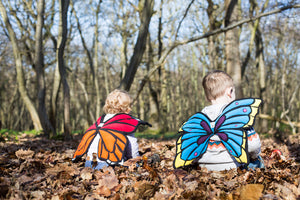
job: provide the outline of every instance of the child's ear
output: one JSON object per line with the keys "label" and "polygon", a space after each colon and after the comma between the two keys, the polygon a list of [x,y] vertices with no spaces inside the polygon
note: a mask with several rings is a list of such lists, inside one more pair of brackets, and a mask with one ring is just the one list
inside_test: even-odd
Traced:
{"label": "child's ear", "polygon": [[225,92],[226,96],[229,96],[227,97],[232,98],[233,94],[233,87],[228,87],[230,88],[227,88]]}

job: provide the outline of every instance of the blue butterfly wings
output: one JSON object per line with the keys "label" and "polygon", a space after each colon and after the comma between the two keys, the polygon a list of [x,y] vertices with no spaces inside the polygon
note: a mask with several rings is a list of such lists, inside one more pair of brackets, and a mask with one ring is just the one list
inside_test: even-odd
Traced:
{"label": "blue butterfly wings", "polygon": [[242,164],[248,164],[247,143],[247,135],[244,129],[254,125],[255,116],[258,114],[258,109],[262,102],[260,99],[248,98],[246,99],[241,99],[234,101],[225,107],[221,115],[213,122],[203,113],[197,113],[190,118],[181,128],[182,135],[178,138],[176,146],[176,156],[174,162],[174,168],[186,166],[192,164],[195,159],[201,157],[206,151],[208,146],[209,140],[213,135],[218,135],[221,141],[228,151],[236,161]]}
{"label": "blue butterfly wings", "polygon": [[[208,142],[213,133],[211,129],[208,127],[210,127],[210,122],[208,118],[203,114],[202,113],[198,113],[194,115],[183,125],[182,129],[184,133],[181,138],[182,146],[181,144],[182,154],[181,156],[183,160],[190,160],[194,159],[203,154],[206,150]],[[209,128],[209,129],[205,130],[204,126]]]}

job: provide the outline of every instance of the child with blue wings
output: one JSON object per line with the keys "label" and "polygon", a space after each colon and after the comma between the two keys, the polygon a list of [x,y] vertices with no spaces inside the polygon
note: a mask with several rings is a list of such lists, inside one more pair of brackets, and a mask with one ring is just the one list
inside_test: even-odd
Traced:
{"label": "child with blue wings", "polygon": [[226,73],[218,69],[207,74],[204,78],[202,83],[205,93],[207,99],[211,104],[198,113],[194,115],[186,122],[182,126],[179,131],[181,134],[176,143],[176,154],[174,162],[174,168],[184,167],[193,164],[197,164],[201,167],[205,167],[209,170],[217,171],[233,169],[241,166],[251,168],[264,167],[262,159],[260,155],[261,149],[261,145],[259,136],[255,131],[253,127],[255,117],[258,113],[258,109],[262,101],[260,99],[250,98],[235,100],[235,90],[232,78]]}

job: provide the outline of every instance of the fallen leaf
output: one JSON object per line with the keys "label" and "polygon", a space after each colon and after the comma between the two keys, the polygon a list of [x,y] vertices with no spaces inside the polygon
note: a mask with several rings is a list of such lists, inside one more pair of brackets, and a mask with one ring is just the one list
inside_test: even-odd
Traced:
{"label": "fallen leaf", "polygon": [[80,176],[83,180],[91,180],[93,175],[92,172],[92,168],[86,168],[88,167],[85,168],[81,171]]}
{"label": "fallen leaf", "polygon": [[29,149],[30,150],[25,150],[21,149],[17,151],[16,150],[15,154],[18,159],[22,159],[25,160],[33,157],[34,153],[35,152]]}
{"label": "fallen leaf", "polygon": [[186,190],[191,190],[191,191],[195,190],[198,186],[198,182],[195,180],[196,181],[191,181],[186,183]]}
{"label": "fallen leaf", "polygon": [[60,200],[59,196],[57,195],[53,195],[51,198],[51,200]]}
{"label": "fallen leaf", "polygon": [[104,175],[100,180],[99,178],[98,183],[100,187],[105,186],[109,189],[111,190],[118,186],[119,185],[119,181],[117,177],[114,175]]}
{"label": "fallen leaf", "polygon": [[239,199],[242,200],[257,200],[262,196],[262,192],[264,188],[264,185],[260,184],[248,184],[244,186],[243,185],[240,189],[236,190],[238,191],[240,195]]}
{"label": "fallen leaf", "polygon": [[100,196],[109,197],[112,193],[110,189],[104,185],[99,187],[98,187],[96,191],[96,193],[100,195]]}
{"label": "fallen leaf", "polygon": [[158,186],[156,184],[152,184],[148,182],[144,181],[143,182],[139,182],[136,184],[135,185],[136,190],[134,199],[148,199],[154,196],[155,192],[158,190]]}
{"label": "fallen leaf", "polygon": [[[300,195],[295,194],[289,187],[291,187],[286,184],[285,185],[275,184],[276,189],[275,192],[276,195],[281,197],[283,199],[295,199]],[[298,194],[300,193],[298,192],[297,192]]]}
{"label": "fallen leaf", "polygon": [[31,192],[31,196],[35,199],[40,200],[45,199],[44,195],[47,194],[43,191],[38,190],[40,191],[35,191]]}
{"label": "fallen leaf", "polygon": [[9,190],[10,184],[10,180],[7,178],[0,177],[0,197],[5,197]]}
{"label": "fallen leaf", "polygon": [[19,181],[20,185],[22,185],[26,183],[32,182],[33,180],[33,178],[26,175],[22,175],[22,176],[18,178],[18,183]]}
{"label": "fallen leaf", "polygon": [[[18,144],[11,141],[0,143],[0,199],[41,199],[66,200],[83,199],[87,200],[98,199],[110,199],[114,200],[125,199],[219,199],[243,199],[250,198],[252,194],[258,196],[262,199],[299,199],[300,187],[300,167],[299,163],[300,157],[299,148],[300,134],[289,138],[292,145],[274,142],[273,138],[262,139],[262,156],[266,164],[272,149],[280,149],[287,160],[273,159],[264,169],[248,170],[230,170],[216,173],[209,171],[205,168],[195,168],[173,169],[173,160],[176,153],[175,140],[158,140],[139,138],[141,156],[147,156],[149,168],[145,169],[142,165],[144,161],[142,157],[128,160],[129,169],[125,166],[106,167],[101,170],[95,170],[84,167],[84,161],[73,163],[69,157],[77,147],[82,136],[74,136],[75,140],[63,141],[51,140],[39,137],[31,138],[25,138],[21,136]],[[151,171],[156,171],[158,179],[151,178]],[[153,155],[161,160],[155,159],[151,162]],[[30,194],[34,192],[35,197]]]}

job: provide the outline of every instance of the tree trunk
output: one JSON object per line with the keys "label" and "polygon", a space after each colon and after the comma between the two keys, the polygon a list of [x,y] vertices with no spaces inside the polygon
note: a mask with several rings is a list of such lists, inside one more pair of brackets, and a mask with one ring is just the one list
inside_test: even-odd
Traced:
{"label": "tree trunk", "polygon": [[199,97],[199,85],[202,85],[198,83],[199,72],[197,62],[197,56],[195,52],[195,50],[193,50],[192,55],[192,70],[193,70],[191,74],[191,79],[193,88],[194,100],[194,109],[192,109],[196,112],[198,112],[200,111],[200,107],[199,102],[198,104],[200,98]]}
{"label": "tree trunk", "polygon": [[62,80],[63,88],[63,94],[64,98],[63,102],[64,106],[64,137],[65,139],[69,139],[71,138],[71,134],[70,113],[70,91],[67,79],[66,69],[63,56],[64,55],[64,51],[67,38],[67,16],[69,4],[69,0],[59,0],[59,10],[60,16],[59,25],[58,36],[57,45],[58,43],[57,52],[57,60],[59,68],[60,75]]}
{"label": "tree trunk", "polygon": [[[34,62],[36,73],[37,82],[38,100],[38,112],[44,132],[48,137],[51,135],[55,135],[55,131],[49,120],[45,105],[45,97],[46,93],[45,80],[44,67],[43,40],[43,34],[44,18],[45,0],[39,0],[38,2],[37,9],[38,11],[36,28],[35,43],[35,53]],[[52,132],[52,134],[49,133]]]}
{"label": "tree trunk", "polygon": [[[160,89],[159,88],[160,94],[159,96],[160,100],[160,104],[158,107],[158,118],[161,129],[160,132],[164,133],[168,131],[169,130],[169,126],[167,116],[168,118],[167,107],[168,102],[167,95],[167,73],[164,65],[161,65],[158,70]],[[162,38],[162,24],[163,0],[161,0],[159,15],[158,37],[158,45],[159,43],[158,50],[158,60],[161,58],[162,54],[163,45]]]}
{"label": "tree trunk", "polygon": [[[252,29],[252,30],[249,47],[248,54],[244,62],[243,61],[242,72],[242,77],[244,72],[251,54],[253,46],[253,42],[255,41],[256,53],[255,57],[256,59],[256,65],[258,69],[259,81],[259,89],[260,87],[259,94],[261,99],[263,99],[264,103],[262,106],[262,113],[267,113],[267,105],[269,105],[266,92],[266,72],[264,58],[263,40],[260,28],[260,19],[257,19],[254,23]],[[259,8],[257,2],[253,0],[250,0],[250,13],[252,17],[255,11],[256,14],[259,13]],[[260,122],[259,131],[264,133],[268,131],[268,122],[266,119],[262,119],[258,122]],[[262,12],[264,11],[267,6],[269,1],[267,0],[264,4],[262,8]]]}
{"label": "tree trunk", "polygon": [[[274,78],[273,80],[274,86],[271,92],[271,96],[276,97],[274,96],[278,96],[279,86],[278,87],[279,74],[279,70],[277,64],[275,67]],[[273,105],[271,111],[271,115],[273,116],[277,116],[277,114],[276,110],[277,110],[275,105],[278,105],[278,98],[272,98],[272,100],[271,104]],[[277,61],[278,64],[279,62],[279,50],[277,49],[276,51],[278,56],[276,61]],[[272,126],[272,128],[276,128],[277,124],[278,123],[273,123]]]}
{"label": "tree trunk", "polygon": [[[264,58],[263,51],[263,42],[260,30],[258,28],[256,36],[256,65],[258,66],[259,76],[259,82],[260,94],[260,98],[263,99],[264,103],[262,106],[262,113],[267,113],[267,106],[269,103],[267,98],[266,89],[266,74]],[[260,131],[266,133],[268,130],[268,124],[267,120],[262,119],[260,122]]]}
{"label": "tree trunk", "polygon": [[[58,63],[56,60],[56,65],[53,77],[53,81],[52,92],[50,98],[50,106],[49,115],[50,121],[55,131],[56,129],[57,131],[57,124],[56,120],[57,114],[57,108],[58,96],[61,84],[61,78],[60,76]],[[54,18],[54,10],[55,0],[52,0],[51,7],[52,12],[51,19],[51,23],[49,24],[53,24]],[[57,40],[55,36],[51,34],[52,35],[50,37],[53,43],[53,46],[57,48],[58,47],[57,42]],[[50,35],[50,28],[53,26],[46,26],[47,33],[49,33]],[[55,54],[57,50],[55,48]]]}
{"label": "tree trunk", "polygon": [[[260,18],[253,22],[255,23],[250,23],[251,26],[252,24],[252,29],[251,34],[248,51],[246,57],[242,63],[242,77],[243,77],[247,66],[251,56],[251,54],[253,47],[253,43],[256,37],[257,30],[259,29]],[[254,10],[256,14],[256,16],[259,12],[259,8],[257,3],[256,0],[249,0],[250,5],[251,5],[249,9],[250,15],[250,17],[253,17],[254,15]],[[261,10],[262,13],[266,8],[269,2],[269,0],[267,0],[264,4]]]}
{"label": "tree trunk", "polygon": [[[234,81],[236,92],[236,97],[238,98],[242,98],[243,96],[242,86],[241,65],[240,61],[239,42],[239,28],[235,28],[230,30],[225,33],[225,43],[226,47],[225,48],[227,73],[232,76],[232,77]],[[225,27],[226,27],[234,23],[238,22],[239,18],[239,14],[240,14],[238,6],[238,0],[226,0],[225,3],[226,12],[225,17]]]}
{"label": "tree trunk", "polygon": [[[159,99],[158,90],[160,89],[155,90],[152,84],[151,80],[149,80],[148,85],[149,87],[149,91],[152,98],[152,102],[150,98],[150,101],[152,106],[154,102],[154,105],[155,109],[153,113],[149,113],[151,114],[149,115],[156,116],[152,119],[156,122],[152,124],[155,126],[156,124],[160,124],[160,119],[161,115],[160,112]],[[147,74],[151,68],[152,66],[153,68],[153,51],[151,43],[150,34],[148,36],[148,53],[147,70]],[[156,80],[154,76],[154,81]]]}
{"label": "tree trunk", "polygon": [[[208,40],[208,53],[210,64],[209,66],[210,70],[214,69],[218,69],[217,48],[216,50],[216,40],[217,36],[215,35],[214,35],[207,38]],[[218,23],[216,13],[215,5],[213,1],[211,0],[207,0],[208,4],[208,8],[206,10],[209,20],[209,30],[210,32],[216,30],[214,29],[220,28],[221,23]]]}
{"label": "tree trunk", "polygon": [[153,9],[154,1],[152,0],[140,0],[139,4],[140,18],[140,24],[138,37],[135,45],[133,54],[130,60],[130,62],[125,74],[124,78],[123,78],[119,87],[120,88],[129,91],[135,76],[138,67],[142,60],[144,52],[146,48],[148,31],[149,26],[151,18],[153,13]]}
{"label": "tree trunk", "polygon": [[61,82],[61,76],[60,76],[58,63],[56,63],[56,65],[54,73],[53,84],[52,93],[50,99],[50,115],[49,113],[51,123],[53,126],[56,131],[56,122],[57,108],[58,96],[60,88]]}
{"label": "tree trunk", "polygon": [[20,49],[18,46],[18,43],[16,35],[12,27],[8,18],[6,10],[2,2],[2,0],[0,0],[0,10],[3,20],[8,32],[10,40],[12,45],[14,58],[15,60],[17,76],[18,88],[25,105],[30,114],[35,130],[39,131],[43,130],[40,119],[39,118],[38,113],[34,105],[28,95],[27,90],[25,84],[24,74]]}
{"label": "tree trunk", "polygon": [[164,133],[168,131],[169,130],[168,119],[168,107],[167,109],[168,103],[168,81],[167,72],[165,68],[166,67],[162,65],[161,68],[161,90],[160,99],[161,97],[160,110],[161,115],[160,118],[160,122],[161,132]]}
{"label": "tree trunk", "polygon": [[[98,50],[99,42],[98,37],[99,33],[98,28],[99,30],[99,26],[98,17],[99,19],[100,6],[102,2],[102,0],[99,0],[97,7],[96,14],[95,12],[96,18],[95,35],[94,53],[94,60],[95,76],[94,85],[95,83],[96,97],[96,112],[95,114],[96,120],[100,114],[101,110],[101,101],[100,90],[98,80]],[[107,94],[107,96],[109,91],[107,82],[105,82],[105,86]]]}
{"label": "tree trunk", "polygon": [[[297,102],[297,109],[300,110],[300,102]],[[298,120],[296,121],[300,121],[300,112],[298,112]],[[300,131],[300,127],[299,125],[297,132],[299,135]],[[300,91],[298,94],[298,99],[300,99]]]}

